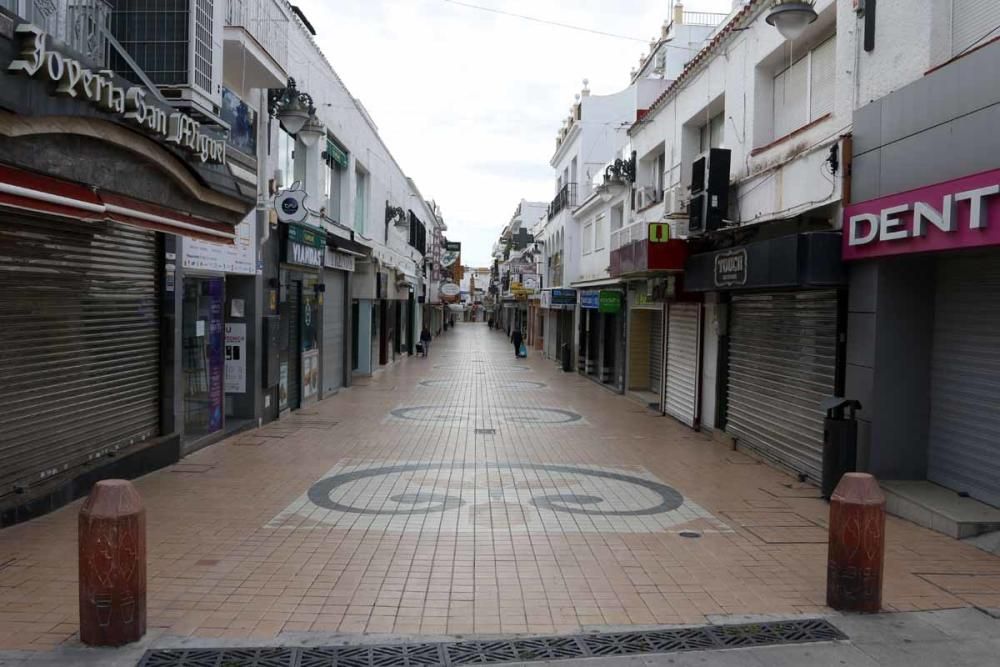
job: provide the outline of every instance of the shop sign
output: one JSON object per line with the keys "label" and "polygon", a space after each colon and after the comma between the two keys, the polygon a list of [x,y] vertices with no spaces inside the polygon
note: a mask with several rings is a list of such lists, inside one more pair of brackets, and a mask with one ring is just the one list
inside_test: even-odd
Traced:
{"label": "shop sign", "polygon": [[580,292],[580,306],[584,309],[599,309],[600,292],[596,290],[588,290]]}
{"label": "shop sign", "polygon": [[745,247],[718,253],[715,257],[714,286],[719,287],[728,287],[745,285],[747,281],[748,257]]}
{"label": "shop sign", "polygon": [[306,266],[319,267],[323,267],[323,251],[318,248],[303,245],[290,240],[287,244],[286,257],[286,262],[290,264],[294,264]]}
{"label": "shop sign", "polygon": [[649,223],[648,228],[648,239],[650,243],[665,243],[670,241],[670,227],[669,223]]}
{"label": "shop sign", "polygon": [[523,274],[521,282],[525,289],[532,290],[538,290],[540,285],[540,277],[536,274]]}
{"label": "shop sign", "polygon": [[599,312],[611,314],[620,312],[622,305],[622,292],[615,290],[601,290],[599,293]]}
{"label": "shop sign", "polygon": [[561,289],[555,289],[551,290],[551,305],[575,305],[577,301],[577,293],[575,289],[569,289],[563,288]]}
{"label": "shop sign", "polygon": [[351,272],[355,271],[355,257],[353,256],[338,252],[331,249],[327,248],[325,258],[325,267]]}
{"label": "shop sign", "polygon": [[439,293],[444,296],[451,297],[457,296],[460,294],[461,290],[460,286],[454,283],[447,282],[441,285],[439,289]]}
{"label": "shop sign", "polygon": [[187,151],[203,162],[226,164],[226,144],[224,139],[215,138],[201,132],[201,124],[186,114],[176,111],[166,111],[145,101],[147,90],[137,85],[126,88],[115,85],[112,75],[102,72],[93,72],[78,61],[47,47],[48,35],[43,29],[30,24],[21,24],[15,30],[22,39],[20,57],[9,64],[8,71],[22,72],[29,77],[42,79],[55,84],[53,93],[87,101],[103,111],[115,114],[158,139]]}
{"label": "shop sign", "polygon": [[225,328],[225,356],[224,389],[225,393],[246,393],[246,323],[226,323]]}
{"label": "shop sign", "polygon": [[446,242],[445,246],[445,250],[450,252],[461,253],[461,242]]}
{"label": "shop sign", "polygon": [[321,232],[317,230],[313,230],[302,226],[294,225],[288,225],[288,239],[294,242],[312,247],[321,249],[325,247],[325,239]]}
{"label": "shop sign", "polygon": [[275,198],[275,208],[279,221],[283,223],[303,223],[309,214],[304,204],[306,194],[304,190],[295,189],[297,190],[286,190],[279,193]]}
{"label": "shop sign", "polygon": [[346,153],[337,146],[334,142],[327,138],[326,146],[326,150],[323,156],[328,163],[334,163],[345,169],[348,167],[348,157]]}
{"label": "shop sign", "polygon": [[855,204],[845,210],[845,228],[842,251],[844,261],[894,255],[960,249],[1000,244],[1000,168],[931,186]]}

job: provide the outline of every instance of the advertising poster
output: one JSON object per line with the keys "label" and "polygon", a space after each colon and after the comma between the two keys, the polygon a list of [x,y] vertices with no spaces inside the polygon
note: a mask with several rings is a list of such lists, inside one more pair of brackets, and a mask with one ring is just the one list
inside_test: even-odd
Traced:
{"label": "advertising poster", "polygon": [[246,393],[246,349],[247,343],[245,323],[230,323],[225,325],[225,377],[224,388],[226,393]]}
{"label": "advertising poster", "polygon": [[278,407],[280,411],[288,408],[288,390],[289,368],[288,362],[281,362],[279,369],[279,383],[278,392],[279,390]]}
{"label": "advertising poster", "polygon": [[316,398],[318,391],[320,371],[319,362],[319,354],[318,350],[313,350],[308,352],[303,352],[302,365],[303,365],[302,372],[303,383],[302,392],[303,400],[307,400]]}
{"label": "advertising poster", "polygon": [[209,310],[208,334],[209,384],[210,407],[209,430],[213,431],[221,429],[223,425],[223,386],[224,364],[224,324],[223,320],[224,310],[223,298],[224,294],[224,282],[222,278],[209,279],[208,289],[210,305]]}
{"label": "advertising poster", "polygon": [[234,228],[235,238],[232,244],[213,243],[196,239],[184,239],[182,246],[182,264],[184,268],[250,275],[257,273],[256,241],[256,211],[251,211],[240,224]]}

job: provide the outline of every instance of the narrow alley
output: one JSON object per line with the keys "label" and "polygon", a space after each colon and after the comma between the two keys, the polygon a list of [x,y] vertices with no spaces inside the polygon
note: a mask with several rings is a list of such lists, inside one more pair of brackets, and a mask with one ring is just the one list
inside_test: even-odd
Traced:
{"label": "narrow alley", "polygon": [[[429,358],[412,357],[288,419],[232,437],[134,482],[148,507],[149,639],[266,640],[308,632],[418,635],[575,632],[587,628],[664,624],[702,624],[721,614],[820,615],[824,608],[827,506],[817,490],[574,374],[564,374],[538,355],[516,359],[504,334],[479,323],[462,323],[434,340]],[[77,642],[77,501],[49,515],[0,531],[0,649],[46,650]],[[1000,561],[984,552],[899,519],[889,517],[884,610],[904,611],[967,607],[1000,607]]]}

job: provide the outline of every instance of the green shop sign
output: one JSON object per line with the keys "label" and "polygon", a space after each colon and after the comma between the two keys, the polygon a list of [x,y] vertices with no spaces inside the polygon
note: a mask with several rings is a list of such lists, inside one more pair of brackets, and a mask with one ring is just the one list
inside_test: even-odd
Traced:
{"label": "green shop sign", "polygon": [[599,294],[598,310],[602,313],[616,313],[620,312],[622,305],[622,294],[620,291],[606,290],[601,290]]}
{"label": "green shop sign", "polygon": [[348,167],[348,155],[334,143],[331,140],[327,139],[326,146],[326,150],[323,156],[328,163],[334,163],[345,169]]}
{"label": "green shop sign", "polygon": [[325,248],[325,234],[317,230],[310,229],[296,224],[288,224],[288,240],[300,244],[311,247],[320,249]]}

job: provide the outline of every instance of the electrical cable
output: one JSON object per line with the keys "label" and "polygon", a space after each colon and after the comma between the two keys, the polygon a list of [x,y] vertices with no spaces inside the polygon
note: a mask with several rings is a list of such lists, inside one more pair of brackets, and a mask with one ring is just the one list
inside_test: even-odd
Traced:
{"label": "electrical cable", "polygon": [[[455,0],[441,0],[444,2],[468,8],[538,23],[573,30],[594,34],[607,37],[648,44],[649,40],[594,29],[517,13]],[[699,49],[666,44],[661,45],[665,47],[689,51],[698,51]]]}
{"label": "electrical cable", "polygon": [[952,59],[960,57],[966,53],[980,45],[986,39],[995,33],[1000,29],[1000,25],[998,25],[974,41],[964,49],[953,57]]}

